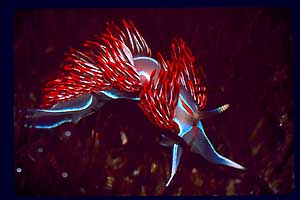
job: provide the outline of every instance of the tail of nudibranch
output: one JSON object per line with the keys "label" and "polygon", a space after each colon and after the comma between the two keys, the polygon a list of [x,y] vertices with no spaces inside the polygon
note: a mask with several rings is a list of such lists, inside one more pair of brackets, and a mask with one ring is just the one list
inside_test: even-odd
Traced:
{"label": "tail of nudibranch", "polygon": [[136,68],[136,58],[151,58],[151,51],[146,42],[142,36],[131,21],[122,20],[121,27],[113,23],[107,23],[105,32],[90,39],[85,41],[79,50],[71,48],[65,55],[63,68],[55,79],[51,80],[45,85],[44,90],[43,100],[39,109],[28,109],[23,112],[25,119],[24,126],[35,128],[49,129],[57,127],[64,123],[71,122],[76,123],[81,119],[96,112],[107,102],[114,99],[123,98],[134,100],[139,100],[139,93],[143,87],[143,83],[139,72]]}

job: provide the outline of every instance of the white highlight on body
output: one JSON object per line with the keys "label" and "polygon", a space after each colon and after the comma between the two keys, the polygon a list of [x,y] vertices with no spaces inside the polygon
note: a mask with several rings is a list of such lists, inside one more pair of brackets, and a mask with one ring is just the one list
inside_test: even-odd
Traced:
{"label": "white highlight on body", "polygon": [[146,72],[142,70],[143,71],[141,71],[137,73],[141,76],[143,76],[148,80],[146,81],[150,81],[150,75]]}
{"label": "white highlight on body", "polygon": [[[143,56],[139,56],[141,57],[136,57],[132,59],[135,61],[141,61],[141,63],[137,62],[134,66],[135,68],[138,72],[139,76],[144,76],[147,80],[148,81],[150,80],[150,76],[153,71],[156,70],[158,74],[158,70],[161,68],[160,65],[157,60],[153,59],[154,58]],[[138,63],[140,64],[137,64]]]}
{"label": "white highlight on body", "polygon": [[153,62],[159,66],[158,60],[157,62],[155,59],[154,59],[150,57],[140,56],[141,57],[137,57],[133,58],[134,61],[139,60],[146,60],[144,59],[149,60]]}

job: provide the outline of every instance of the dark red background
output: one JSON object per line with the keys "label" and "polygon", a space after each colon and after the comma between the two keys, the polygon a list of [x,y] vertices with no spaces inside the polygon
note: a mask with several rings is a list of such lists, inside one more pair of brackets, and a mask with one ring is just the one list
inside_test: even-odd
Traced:
{"label": "dark red background", "polygon": [[[15,168],[22,168],[22,173],[16,173],[16,192],[21,195],[66,195],[211,195],[288,194],[294,189],[293,109],[293,40],[291,20],[291,13],[288,9],[270,8],[197,8],[187,9],[34,9],[18,10],[14,17],[14,50]],[[64,125],[57,129],[49,131],[32,130],[23,128],[21,118],[17,112],[20,108],[37,108],[41,101],[42,89],[47,80],[53,78],[61,67],[64,52],[71,47],[79,48],[83,41],[104,31],[106,21],[114,20],[118,22],[122,18],[132,20],[143,36],[154,53],[160,51],[165,57],[169,56],[170,43],[173,37],[182,37],[190,47],[198,64],[203,66],[207,76],[208,102],[207,109],[229,103],[232,107],[222,115],[203,121],[206,133],[220,153],[245,166],[248,170],[240,171],[222,166],[212,165],[197,155],[189,153],[184,154],[178,172],[169,188],[163,187],[170,171],[171,149],[160,147],[157,141],[162,131],[149,122],[133,101],[120,101],[109,103],[97,114],[84,119],[77,125]],[[120,138],[120,130],[126,131],[128,144],[122,146]],[[67,129],[72,132],[71,138],[65,138],[63,134]],[[63,172],[69,173],[67,178],[62,177]],[[43,152],[36,151],[42,146]]]}

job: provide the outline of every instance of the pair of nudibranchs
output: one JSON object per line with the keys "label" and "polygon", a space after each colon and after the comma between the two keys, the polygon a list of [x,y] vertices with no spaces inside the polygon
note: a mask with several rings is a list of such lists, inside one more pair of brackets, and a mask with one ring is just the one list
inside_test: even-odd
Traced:
{"label": "pair of nudibranchs", "polygon": [[225,165],[239,169],[244,169],[244,167],[218,154],[206,135],[200,120],[222,112],[228,108],[228,104],[209,111],[203,111],[207,98],[206,89],[203,83],[205,77],[202,67],[195,68],[195,59],[190,50],[182,39],[174,39],[171,46],[171,56],[170,60],[165,60],[160,53],[157,53],[156,59],[152,57],[150,49],[144,39],[131,21],[122,20],[121,27],[112,22],[107,24],[105,32],[100,35],[96,35],[92,40],[85,41],[81,50],[71,49],[65,54],[64,68],[57,78],[47,83],[44,89],[44,97],[40,109],[27,109],[25,115],[25,127],[41,129],[51,129],[68,122],[76,123],[81,119],[98,111],[108,101],[121,98],[135,100],[148,118],[153,123],[172,135],[163,135],[164,143],[173,146],[171,175],[165,185],[168,186],[176,173],[182,153],[183,147],[180,143],[171,141],[178,141],[178,138],[186,143],[192,152],[199,154],[212,163]]}

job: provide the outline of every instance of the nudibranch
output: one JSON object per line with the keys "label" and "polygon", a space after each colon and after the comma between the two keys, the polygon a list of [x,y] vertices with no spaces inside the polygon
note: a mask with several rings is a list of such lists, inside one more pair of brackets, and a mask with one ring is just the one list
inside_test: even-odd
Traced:
{"label": "nudibranch", "polygon": [[[230,106],[226,104],[215,109],[204,111],[202,110],[205,105],[207,100],[206,89],[201,80],[205,77],[202,67],[197,75],[194,64],[195,60],[190,50],[182,39],[173,41],[171,51],[172,57],[171,61],[164,61],[160,54],[158,57],[162,68],[157,79],[151,78],[149,82],[144,85],[140,97],[140,106],[148,118],[159,127],[172,130],[188,144],[191,146],[190,150],[195,153],[199,154],[212,163],[225,165],[239,169],[244,169],[244,167],[217,153],[213,146],[206,135],[200,120],[225,111]],[[182,148],[180,145],[171,143],[173,147],[171,175],[166,185],[169,185],[177,170],[182,153]],[[169,144],[169,141],[164,144]]]}
{"label": "nudibranch", "polygon": [[170,184],[178,168],[183,149],[182,143],[178,142],[178,138],[190,147],[191,152],[199,154],[212,163],[224,165],[239,169],[244,169],[244,167],[217,153],[212,144],[207,137],[200,120],[225,111],[229,106],[228,104],[207,111],[203,110],[207,100],[206,88],[202,82],[205,77],[202,66],[197,72],[195,65],[195,59],[190,50],[182,39],[174,39],[171,46],[171,59],[166,61],[160,53],[154,58],[147,43],[131,21],[122,20],[121,28],[113,22],[107,23],[105,32],[100,35],[96,35],[92,40],[85,41],[81,50],[71,49],[65,54],[64,68],[57,78],[47,83],[44,89],[43,101],[39,109],[26,109],[25,114],[25,126],[30,128],[45,129],[51,129],[59,126],[64,123],[78,123],[81,119],[98,111],[107,102],[119,98],[135,100],[152,123],[167,131],[171,131],[174,136],[163,135],[162,145],[172,146],[172,162],[171,173],[166,185]]}

